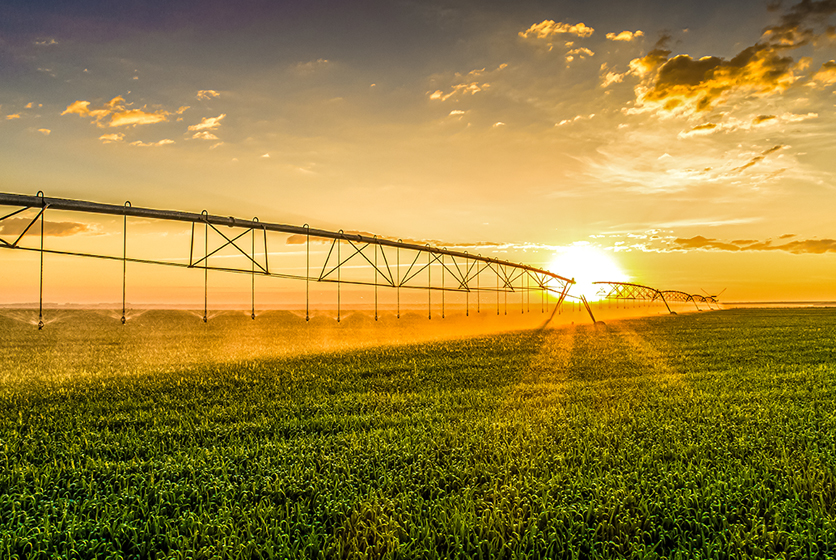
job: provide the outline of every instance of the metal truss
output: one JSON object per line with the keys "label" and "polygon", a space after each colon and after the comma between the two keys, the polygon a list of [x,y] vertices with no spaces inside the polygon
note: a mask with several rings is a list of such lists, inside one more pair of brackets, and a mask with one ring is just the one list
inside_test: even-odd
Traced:
{"label": "metal truss", "polygon": [[624,299],[654,301],[661,300],[670,313],[674,314],[667,302],[693,302],[697,309],[701,311],[697,302],[703,302],[712,310],[711,303],[720,304],[715,296],[705,296],[698,294],[689,294],[685,292],[673,290],[658,290],[654,288],[637,284],[618,282],[594,282],[594,284],[603,286],[598,294],[608,299]]}
{"label": "metal truss", "polygon": [[711,303],[718,304],[716,297],[712,296],[707,297],[699,294],[689,294],[685,292],[670,290],[668,290],[663,292],[666,298],[667,298],[671,301],[686,302],[690,301],[694,303],[695,307],[699,310],[701,310],[697,302],[703,302],[712,310]]}
{"label": "metal truss", "polygon": [[620,282],[593,282],[594,285],[601,285],[598,295],[602,296],[607,299],[616,299],[653,301],[660,300],[665,304],[666,308],[671,314],[676,314],[670,308],[663,292],[651,287],[637,284]]}
{"label": "metal truss", "polygon": [[[340,286],[344,284],[374,286],[375,319],[378,320],[378,287],[390,288],[397,292],[397,316],[400,317],[400,292],[401,288],[427,290],[428,317],[432,318],[432,293],[440,293],[443,318],[445,314],[445,294],[449,292],[466,293],[466,315],[470,310],[470,293],[496,293],[496,313],[500,314],[500,296],[504,297],[506,314],[509,293],[519,295],[523,313],[527,302],[530,311],[532,293],[540,292],[541,313],[545,311],[547,292],[557,297],[556,308],[562,304],[574,280],[532,266],[452,250],[379,237],[310,228],[307,224],[295,226],[211,215],[206,212],[194,213],[134,207],[128,202],[121,206],[69,199],[49,198],[40,192],[35,196],[0,193],[0,204],[19,208],[1,217],[0,222],[31,209],[37,213],[14,241],[0,238],[0,249],[35,251],[40,255],[39,329],[43,328],[43,254],[68,255],[122,262],[122,323],[125,324],[126,286],[126,263],[142,263],[204,270],[204,322],[208,321],[208,271],[215,271],[249,274],[252,278],[252,304],[251,317],[255,320],[255,276],[261,276],[303,280],[306,284],[306,319],[310,319],[310,282],[337,284],[337,320],[340,320],[341,299]],[[44,215],[49,210],[123,216],[122,255],[44,249]],[[191,223],[191,234],[188,262],[127,257],[128,217]],[[268,231],[304,237],[306,256],[305,274],[294,273],[269,263]],[[218,266],[209,262],[223,249],[244,258],[245,266]],[[312,242],[331,243],[325,260],[321,265],[311,262]],[[21,246],[21,240],[38,223],[40,236],[38,248]],[[359,266],[367,268],[368,279],[343,278],[343,270]],[[203,230],[203,248],[198,245],[201,225]],[[481,298],[476,297],[476,311],[481,313]],[[210,231],[215,240],[210,247]]]}

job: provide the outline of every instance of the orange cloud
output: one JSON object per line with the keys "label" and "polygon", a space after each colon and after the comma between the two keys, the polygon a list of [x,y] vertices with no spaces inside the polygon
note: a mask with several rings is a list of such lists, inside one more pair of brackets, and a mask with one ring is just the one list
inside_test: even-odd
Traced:
{"label": "orange cloud", "polygon": [[688,137],[698,135],[705,135],[713,133],[721,129],[719,127],[716,123],[704,123],[704,124],[696,126],[689,130],[684,132],[679,132],[679,137]]}
{"label": "orange cloud", "polygon": [[626,30],[617,34],[613,33],[606,33],[606,39],[614,41],[624,41],[628,42],[633,40],[644,35],[644,33],[640,30],[633,32]]}
{"label": "orange cloud", "polygon": [[573,25],[568,24],[551,20],[544,20],[543,22],[533,25],[524,32],[519,32],[519,36],[525,39],[531,38],[540,39],[547,39],[559,34],[571,34],[580,37],[589,37],[594,33],[594,29],[585,25],[584,23],[580,23]]}
{"label": "orange cloud", "polygon": [[7,121],[8,120],[12,120],[21,118],[20,114],[10,114],[6,116]]}
{"label": "orange cloud", "polygon": [[454,86],[451,92],[445,94],[442,90],[437,90],[430,94],[430,100],[436,100],[445,101],[459,92],[463,95],[469,94],[473,95],[490,87],[490,84],[486,83],[479,84],[478,82],[473,82],[468,84],[459,84]]}
{"label": "orange cloud", "polygon": [[[762,95],[782,92],[796,80],[793,70],[793,59],[768,46],[756,45],[746,49],[730,60],[712,56],[695,59],[687,55],[678,55],[663,62],[655,69],[654,76],[648,87],[641,89],[638,98],[640,104],[668,111],[701,112],[712,108],[731,92],[743,90]],[[644,75],[652,71],[660,51],[656,51],[641,59],[634,60],[630,65]]]}
{"label": "orange cloud", "polygon": [[574,60],[575,55],[579,56],[583,59],[587,56],[594,56],[595,53],[589,49],[584,47],[580,47],[571,50],[567,52],[565,57],[568,62]]}
{"label": "orange cloud", "polygon": [[51,133],[51,131],[50,129],[42,128],[40,129],[38,129],[38,131],[47,136]]}
{"label": "orange cloud", "polygon": [[[670,36],[664,36],[648,54],[631,62],[631,72],[642,79],[642,84],[636,88],[637,106],[634,112],[653,110],[677,114],[690,114],[708,111],[724,101],[731,95],[738,92],[763,96],[782,93],[799,79],[798,73],[809,68],[810,59],[803,56],[797,63],[787,52],[807,44],[822,36],[806,25],[809,20],[816,25],[826,23],[828,17],[836,12],[836,3],[832,0],[802,0],[781,17],[780,24],[767,29],[757,43],[744,49],[731,59],[711,56],[696,58],[683,54],[668,58],[671,53],[665,48]],[[836,62],[825,64],[813,80],[812,85],[836,83]],[[832,27],[824,30],[824,34],[832,33]]]}
{"label": "orange cloud", "polygon": [[[706,238],[702,236],[696,236],[688,239],[680,238],[674,239],[675,248],[689,250],[742,251],[783,251],[798,254],[820,254],[832,252],[836,252],[836,239],[813,239],[793,241],[784,244],[774,245],[771,240],[762,241],[746,240],[737,240],[730,243],[711,238]],[[795,235],[782,235],[779,239],[786,239]]]}
{"label": "orange cloud", "polygon": [[766,158],[767,156],[780,150],[786,147],[785,145],[776,145],[771,148],[764,151],[759,155],[754,157],[742,166],[735,168],[730,171],[733,173],[739,173],[755,165]]}
{"label": "orange cloud", "polygon": [[[601,87],[606,88],[611,85],[615,83],[619,83],[623,81],[625,74],[621,74],[613,71],[609,71],[601,77]],[[606,69],[606,65],[602,65],[602,70]]]}
{"label": "orange cloud", "polygon": [[679,246],[677,247],[684,249],[698,249],[711,250],[734,251],[741,251],[740,247],[734,244],[721,242],[715,239],[706,238],[702,236],[697,236],[688,239],[678,238],[673,241]]}
{"label": "orange cloud", "polygon": [[[76,222],[56,222],[44,221],[44,236],[64,237],[94,231],[90,225]],[[30,224],[31,220],[24,218],[7,218],[0,223],[0,234],[5,235],[19,236]],[[40,235],[40,227],[32,227],[27,231],[26,235]]]}
{"label": "orange cloud", "polygon": [[217,91],[213,90],[199,90],[197,94],[197,100],[207,100],[215,97],[219,97],[221,95]]}
{"label": "orange cloud", "polygon": [[[124,97],[118,96],[97,109],[90,110],[90,102],[78,100],[69,105],[61,115],[75,114],[84,117],[92,118],[98,127],[102,128],[124,126],[132,126],[157,123],[168,121],[169,116],[183,113],[188,107],[184,106],[173,112],[161,110],[148,112],[143,109],[127,109]],[[107,117],[111,118],[107,121]]]}
{"label": "orange cloud", "polygon": [[824,63],[820,69],[812,76],[809,85],[823,87],[829,86],[836,83],[836,60],[831,60]]}
{"label": "orange cloud", "polygon": [[169,113],[163,111],[152,113],[148,113],[139,109],[134,109],[115,113],[112,115],[110,123],[107,125],[110,127],[150,124],[153,124],[167,121]]}

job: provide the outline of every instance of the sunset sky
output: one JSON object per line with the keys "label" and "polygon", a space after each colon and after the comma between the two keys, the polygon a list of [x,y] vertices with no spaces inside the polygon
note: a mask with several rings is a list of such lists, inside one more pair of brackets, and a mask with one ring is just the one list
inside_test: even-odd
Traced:
{"label": "sunset sky", "polygon": [[[793,2],[507,2],[465,1],[271,2],[266,0],[178,2],[12,1],[0,6],[0,191],[115,203],[209,213],[330,229],[356,230],[435,243],[480,245],[481,252],[545,267],[575,246],[595,247],[613,258],[630,280],[664,289],[721,291],[725,300],[836,300],[836,119],[836,0]],[[86,242],[121,232],[121,219],[88,223],[79,215],[61,242]],[[80,263],[77,274],[92,286],[100,280]],[[13,231],[15,224],[0,222],[0,237]]]}

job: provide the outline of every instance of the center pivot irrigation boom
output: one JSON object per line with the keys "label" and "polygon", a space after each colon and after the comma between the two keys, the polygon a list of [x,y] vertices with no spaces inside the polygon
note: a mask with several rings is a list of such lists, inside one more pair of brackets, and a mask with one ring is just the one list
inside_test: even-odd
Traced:
{"label": "center pivot irrigation boom", "polygon": [[[217,271],[248,274],[252,277],[252,316],[255,320],[255,276],[305,280],[306,319],[310,319],[310,283],[331,283],[337,286],[337,321],[340,321],[340,285],[347,284],[374,286],[375,319],[378,320],[378,287],[388,287],[397,291],[397,315],[400,319],[400,289],[428,290],[428,316],[432,319],[432,293],[441,292],[442,318],[445,312],[445,292],[465,293],[467,316],[470,310],[470,293],[476,293],[476,312],[481,312],[483,292],[495,293],[497,314],[500,308],[500,294],[504,295],[506,315],[509,294],[519,294],[523,313],[527,297],[529,312],[532,292],[540,292],[541,313],[545,311],[547,292],[557,297],[555,308],[562,304],[574,280],[531,266],[469,253],[373,236],[288,225],[212,215],[206,212],[194,213],[136,207],[127,202],[123,205],[104,204],[78,200],[45,197],[41,191],[35,196],[0,193],[0,204],[18,208],[0,217],[0,224],[15,216],[27,217],[19,231],[14,239],[0,239],[0,249],[38,252],[40,259],[39,295],[39,328],[43,327],[44,254],[68,255],[122,262],[122,324],[126,319],[126,263],[152,264],[204,270],[204,323],[208,318],[208,271]],[[122,254],[51,249],[44,247],[44,222],[46,211],[61,211],[122,216]],[[188,259],[139,258],[127,256],[128,217],[192,224]],[[305,273],[301,274],[269,263],[268,234],[287,234],[305,246]],[[231,251],[245,263],[240,266],[210,266],[210,258],[217,262],[218,252]],[[330,244],[325,260],[320,264],[311,262],[311,244],[315,242]],[[355,276],[347,279],[342,272],[359,265],[366,269],[366,277]],[[33,247],[22,243],[26,235],[39,235],[39,242]]]}
{"label": "center pivot irrigation boom", "polygon": [[677,314],[670,309],[663,292],[651,287],[632,283],[619,282],[599,281],[592,284],[602,286],[597,294],[606,299],[637,300],[654,301],[661,300],[664,304],[667,310],[672,314]]}

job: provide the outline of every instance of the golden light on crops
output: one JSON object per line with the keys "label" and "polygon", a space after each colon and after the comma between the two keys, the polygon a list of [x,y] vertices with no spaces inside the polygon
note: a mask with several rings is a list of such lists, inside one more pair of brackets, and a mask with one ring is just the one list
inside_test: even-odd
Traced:
{"label": "golden light on crops", "polygon": [[547,268],[553,272],[574,279],[576,283],[570,288],[570,296],[584,296],[590,301],[600,299],[598,292],[601,288],[592,284],[597,281],[613,281],[624,282],[629,281],[629,277],[625,274],[612,254],[584,242],[571,245],[557,253]]}

